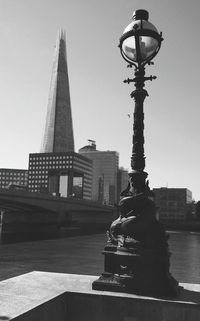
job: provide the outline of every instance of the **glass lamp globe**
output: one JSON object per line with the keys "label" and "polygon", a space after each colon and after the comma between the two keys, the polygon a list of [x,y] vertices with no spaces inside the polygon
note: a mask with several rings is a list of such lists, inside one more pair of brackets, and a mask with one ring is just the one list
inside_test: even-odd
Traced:
{"label": "glass lamp globe", "polygon": [[133,15],[133,21],[126,27],[120,40],[120,47],[123,58],[127,61],[131,63],[139,63],[137,64],[145,63],[151,60],[157,53],[160,48],[162,38],[158,31],[154,25],[148,21],[148,12],[145,10],[136,10]]}

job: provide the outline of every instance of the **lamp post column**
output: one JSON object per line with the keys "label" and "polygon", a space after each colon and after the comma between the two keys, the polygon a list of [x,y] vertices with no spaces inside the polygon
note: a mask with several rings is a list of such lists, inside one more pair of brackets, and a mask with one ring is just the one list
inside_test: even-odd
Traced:
{"label": "lamp post column", "polygon": [[131,97],[134,98],[135,104],[133,122],[133,134],[131,163],[131,167],[132,171],[129,174],[130,179],[131,183],[131,192],[135,195],[145,192],[146,186],[146,179],[148,174],[144,170],[145,166],[144,143],[144,118],[143,103],[145,99],[148,95],[147,91],[143,88],[145,79],[144,76],[145,74],[144,67],[139,68],[141,69],[135,71],[135,78],[131,81],[135,81],[136,90],[131,93]]}

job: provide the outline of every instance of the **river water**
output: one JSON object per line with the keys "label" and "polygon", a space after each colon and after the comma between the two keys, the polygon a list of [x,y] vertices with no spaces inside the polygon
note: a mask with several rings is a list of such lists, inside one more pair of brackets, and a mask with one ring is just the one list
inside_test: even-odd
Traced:
{"label": "river water", "polygon": [[[48,240],[29,242],[10,244],[0,245],[0,280],[2,280],[25,273],[36,270],[41,271],[95,275],[99,275],[103,272],[104,258],[101,253],[104,247],[106,240],[105,234],[97,234],[95,235],[90,235],[71,237],[53,240]],[[200,233],[186,232],[170,232],[169,245],[171,256],[171,265],[170,269],[171,273],[179,282],[194,283],[200,283]]]}
{"label": "river water", "polygon": [[170,232],[170,237],[169,241],[170,251],[172,253],[171,260],[171,270],[173,274],[176,278],[182,282],[195,283],[200,283],[200,232]]}

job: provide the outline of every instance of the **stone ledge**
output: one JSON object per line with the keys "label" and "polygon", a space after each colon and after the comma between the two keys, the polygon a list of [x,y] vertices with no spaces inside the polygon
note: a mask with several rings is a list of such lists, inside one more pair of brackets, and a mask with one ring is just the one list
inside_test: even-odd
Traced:
{"label": "stone ledge", "polygon": [[196,284],[180,284],[184,287],[179,297],[175,299],[161,299],[130,294],[101,291],[92,290],[92,282],[98,278],[97,276],[77,275],[73,274],[51,273],[35,271],[0,282],[0,320],[7,320],[26,321],[30,320],[45,321],[65,321],[63,320],[84,321],[88,320],[95,321],[148,321],[195,321],[200,320],[200,285]]}

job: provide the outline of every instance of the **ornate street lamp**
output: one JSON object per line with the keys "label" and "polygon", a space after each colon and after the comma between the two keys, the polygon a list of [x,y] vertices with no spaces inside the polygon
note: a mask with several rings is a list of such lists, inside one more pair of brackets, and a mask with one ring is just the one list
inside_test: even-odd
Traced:
{"label": "ornate street lamp", "polygon": [[149,64],[153,64],[151,60],[155,57],[160,48],[162,40],[162,34],[158,32],[155,26],[148,21],[149,13],[145,10],[138,10],[133,13],[133,21],[128,25],[120,39],[119,47],[123,58],[128,62],[128,67],[135,67],[134,78],[125,80],[124,83],[134,83],[136,88],[131,94],[135,102],[133,132],[133,141],[131,161],[131,169],[128,186],[121,194],[122,197],[118,206],[120,213],[119,218],[112,223],[108,235],[108,240],[103,252],[105,256],[105,262],[104,271],[98,280],[93,282],[93,289],[102,290],[134,293],[144,295],[167,296],[176,296],[179,292],[178,282],[172,277],[169,271],[169,253],[166,233],[161,223],[157,220],[156,215],[157,210],[153,198],[153,194],[148,185],[146,179],[148,174],[144,171],[145,166],[144,145],[144,121],[143,104],[145,97],[149,95],[144,88],[146,80],[152,80],[157,77],[145,77],[145,65]]}
{"label": "ornate street lamp", "polygon": [[122,56],[128,63],[128,67],[135,67],[135,77],[132,79],[128,79],[123,82],[127,83],[134,82],[136,89],[131,93],[131,97],[135,99],[134,123],[133,130],[133,144],[131,162],[132,171],[129,175],[131,179],[133,194],[137,194],[145,191],[146,183],[147,173],[143,171],[145,167],[144,146],[144,137],[143,133],[144,125],[143,103],[145,98],[148,94],[146,90],[144,89],[145,81],[156,79],[156,76],[145,77],[145,64],[153,64],[151,61],[159,51],[162,39],[162,34],[159,34],[155,26],[147,20],[149,15],[146,10],[138,10],[133,13],[133,20],[126,28],[121,36],[119,45]]}

